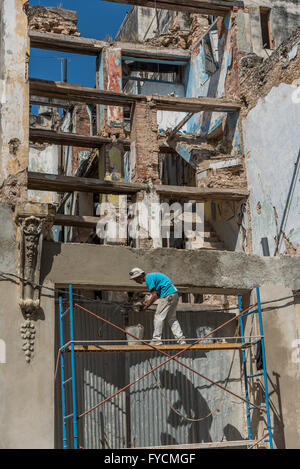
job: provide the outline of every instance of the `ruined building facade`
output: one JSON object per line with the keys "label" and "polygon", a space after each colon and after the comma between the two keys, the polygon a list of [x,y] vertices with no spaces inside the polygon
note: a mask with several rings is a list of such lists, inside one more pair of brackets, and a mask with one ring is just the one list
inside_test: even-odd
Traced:
{"label": "ruined building facade", "polygon": [[[170,10],[160,9],[165,0],[158,0],[158,10],[136,5],[129,11],[114,41],[83,38],[77,28],[77,13],[58,8],[30,7],[26,0],[0,0],[0,293],[0,448],[49,448],[62,447],[61,386],[59,376],[59,295],[67,306],[69,284],[73,286],[75,302],[123,328],[141,323],[147,339],[151,337],[152,313],[138,314],[132,302],[139,290],[128,278],[128,272],[137,265],[147,271],[160,271],[170,276],[181,294],[178,313],[188,339],[200,338],[238,314],[238,297],[242,308],[257,304],[256,287],[260,287],[270,395],[270,412],[273,443],[276,448],[299,448],[300,409],[296,401],[300,386],[299,354],[300,228],[299,152],[300,92],[300,2],[296,0],[227,2],[204,2],[200,10],[181,0]],[[250,417],[243,405],[172,362],[114,400],[79,421],[79,445],[88,448],[117,448],[248,441],[250,424],[253,440],[261,443],[269,423],[260,408],[265,398],[265,382],[261,376],[255,377],[247,391],[243,382],[242,347],[229,348],[233,338],[240,336],[239,322],[233,322],[209,344],[214,350],[187,352],[183,361],[236,394],[246,397],[257,406]],[[96,353],[77,353],[76,377],[78,410],[80,414],[160,362],[165,358],[148,352]],[[87,55],[95,58],[95,89],[73,83],[48,81],[30,78],[29,53],[35,48]],[[152,209],[160,203],[175,204],[179,211],[187,203],[190,210],[181,216],[197,222],[196,203],[202,204],[203,232],[200,238],[191,230],[176,238],[172,226],[164,237],[160,212]],[[127,337],[76,311],[75,340],[113,342]],[[136,238],[128,230],[115,236],[110,210],[120,220],[126,219],[143,229]],[[255,346],[246,349],[249,371],[253,376],[259,371]],[[246,318],[244,336],[257,338],[259,331],[257,319]],[[141,201],[146,208],[143,214],[133,208]],[[156,226],[156,237],[148,234],[149,225]]]}

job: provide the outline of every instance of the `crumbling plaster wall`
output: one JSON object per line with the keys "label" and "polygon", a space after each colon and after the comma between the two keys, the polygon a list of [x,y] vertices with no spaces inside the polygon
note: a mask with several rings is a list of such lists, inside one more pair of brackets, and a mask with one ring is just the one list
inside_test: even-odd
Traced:
{"label": "crumbling plaster wall", "polygon": [[300,29],[273,53],[271,57],[244,76],[241,81],[241,92],[246,104],[242,112],[244,146],[247,176],[250,192],[250,205],[252,225],[253,252],[262,255],[261,238],[268,237],[271,256],[275,254],[280,228],[283,233],[279,240],[280,242],[279,252],[294,255],[299,252],[300,240],[299,208],[300,204],[299,178],[300,150],[299,124],[300,118],[299,88],[295,85],[299,84],[300,74]]}
{"label": "crumbling plaster wall", "polygon": [[[234,42],[233,29],[235,14],[231,14],[222,19],[193,45],[191,51],[191,60],[186,72],[186,96],[191,97],[204,96],[221,98],[226,96],[226,78],[230,73],[230,79],[235,70],[232,70],[233,62],[233,46]],[[236,124],[238,119],[223,113],[197,113],[187,122],[187,132],[195,135],[205,136],[213,132],[219,127],[228,125],[230,129],[224,129],[232,133],[232,153],[237,154],[241,153],[239,132]]]}
{"label": "crumbling plaster wall", "polygon": [[[255,109],[251,110],[243,124],[246,158],[247,175],[250,191],[250,201],[252,224],[253,251],[258,254],[262,254],[261,238],[268,237],[271,256],[275,253],[281,223],[285,220],[282,228],[288,243],[292,243],[295,249],[300,246],[300,186],[299,177],[294,181],[295,171],[299,173],[299,160],[297,169],[296,163],[299,159],[300,145],[299,125],[300,119],[300,105],[293,103],[293,95],[296,87],[281,83],[278,87],[274,87],[266,97],[259,100]],[[288,246],[283,242],[280,247],[280,253],[287,252]],[[290,199],[288,197],[290,191],[292,191]],[[280,116],[279,120],[275,116]],[[260,122],[259,127],[256,122]]]}
{"label": "crumbling plaster wall", "polygon": [[[58,174],[59,158],[60,148],[56,145],[35,145],[31,144],[29,152],[29,162],[28,169],[29,171],[45,173],[50,174]],[[54,192],[46,191],[28,190],[28,200],[44,203],[53,203],[58,202],[59,198],[58,194]]]}
{"label": "crumbling plaster wall", "polygon": [[270,19],[271,35],[274,42],[274,48],[276,48],[285,40],[286,40],[295,29],[300,26],[300,0],[293,0],[244,0],[245,10],[239,10],[237,17],[238,31],[238,46],[240,52],[247,53],[253,52],[264,58],[269,55],[270,51],[266,51],[263,47],[262,38],[260,14],[260,7],[269,8],[271,9]]}
{"label": "crumbling plaster wall", "polygon": [[157,15],[154,8],[141,7],[137,6],[133,6],[126,16],[116,36],[116,40],[121,41],[141,42],[147,39],[168,31],[169,26],[172,19],[177,13],[166,10],[157,10]]}
{"label": "crumbling plaster wall", "polygon": [[[28,165],[28,147],[29,107],[28,71],[27,69],[29,53],[27,30],[27,17],[25,12],[25,8],[28,3],[24,0],[1,0],[0,5],[1,38],[0,47],[0,149],[0,186],[10,175],[10,178],[24,170]],[[15,195],[13,190],[11,195],[13,199]]]}

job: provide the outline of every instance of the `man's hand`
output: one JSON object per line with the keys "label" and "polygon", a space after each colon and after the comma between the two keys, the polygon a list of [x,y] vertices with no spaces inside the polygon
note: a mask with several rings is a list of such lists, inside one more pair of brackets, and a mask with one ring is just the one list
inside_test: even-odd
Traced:
{"label": "man's hand", "polygon": [[142,306],[141,308],[141,312],[146,311],[159,297],[156,291],[154,290],[151,294],[150,298],[144,301]]}
{"label": "man's hand", "polygon": [[151,304],[152,304],[151,301],[147,300],[148,301],[144,301],[142,306],[141,307],[141,312],[146,311]]}

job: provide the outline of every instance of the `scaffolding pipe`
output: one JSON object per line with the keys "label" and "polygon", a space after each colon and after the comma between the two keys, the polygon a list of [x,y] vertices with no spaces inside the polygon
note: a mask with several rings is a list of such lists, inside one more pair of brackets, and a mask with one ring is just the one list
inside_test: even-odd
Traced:
{"label": "scaffolding pipe", "polygon": [[[66,415],[65,402],[65,391],[64,384],[65,380],[64,369],[64,355],[62,352],[61,357],[61,377],[62,381],[61,390],[62,400],[63,426],[63,448],[66,449],[67,447],[67,441],[66,424],[65,413]],[[60,296],[59,300],[59,304],[60,324],[60,346],[63,347],[63,327],[62,320],[63,316],[62,303],[62,299]]]}
{"label": "scaffolding pipe", "polygon": [[75,366],[74,343],[74,335],[73,312],[73,302],[72,289],[72,285],[69,285],[70,308],[70,329],[71,351],[71,356],[72,378],[72,389],[73,411],[74,415],[73,422],[73,429],[74,445],[74,449],[78,449],[78,434],[77,421],[76,396],[75,373]]}
{"label": "scaffolding pipe", "polygon": [[266,411],[267,417],[267,426],[268,430],[269,438],[270,449],[273,449],[273,441],[271,425],[270,412],[269,399],[268,384],[268,380],[266,364],[265,345],[264,339],[264,335],[261,306],[260,293],[258,286],[256,289],[257,300],[260,331],[262,337],[261,342],[263,365],[264,382],[265,390]]}
{"label": "scaffolding pipe", "polygon": [[[244,375],[245,391],[246,399],[249,400],[248,381],[247,370],[247,366],[246,355],[245,350],[242,350],[243,369]],[[247,402],[246,407],[247,405],[247,417],[248,439],[252,440],[251,420],[251,416],[250,411],[251,408],[248,402]],[[244,334],[243,317],[245,317],[248,313],[244,314],[246,315],[242,314],[240,317],[240,331],[242,339],[242,343],[245,343]],[[240,295],[239,298],[239,310],[242,311],[242,299]]]}

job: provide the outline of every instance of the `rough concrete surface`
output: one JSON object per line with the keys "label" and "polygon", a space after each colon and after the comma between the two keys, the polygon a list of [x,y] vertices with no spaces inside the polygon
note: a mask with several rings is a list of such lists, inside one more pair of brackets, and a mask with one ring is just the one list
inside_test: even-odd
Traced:
{"label": "rough concrete surface", "polygon": [[[0,448],[10,449],[23,448],[53,448],[54,404],[53,376],[54,370],[54,304],[53,299],[42,295],[40,312],[34,320],[36,331],[33,360],[30,364],[26,363],[24,352],[22,348],[23,341],[21,335],[20,328],[24,321],[18,302],[20,294],[19,281],[15,276],[0,275],[0,340],[4,341],[6,350],[6,363],[0,363]],[[17,257],[16,228],[13,221],[11,207],[0,203],[0,271],[8,273],[16,274]]]}
{"label": "rough concrete surface", "polygon": [[189,251],[173,249],[151,249],[147,250],[130,248],[81,244],[65,244],[49,242],[44,242],[41,276],[57,284],[63,284],[72,283],[78,285],[97,285],[102,287],[118,289],[137,289],[136,284],[129,280],[128,273],[133,267],[138,266],[149,272],[160,271],[170,276],[176,285],[190,289],[212,289],[220,293],[235,294],[239,292],[252,290],[255,286],[267,283],[280,283],[294,290],[300,289],[300,258],[281,257],[275,258],[267,258],[251,255],[222,251]]}

